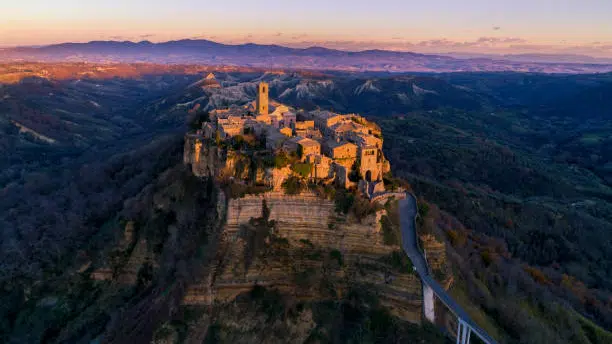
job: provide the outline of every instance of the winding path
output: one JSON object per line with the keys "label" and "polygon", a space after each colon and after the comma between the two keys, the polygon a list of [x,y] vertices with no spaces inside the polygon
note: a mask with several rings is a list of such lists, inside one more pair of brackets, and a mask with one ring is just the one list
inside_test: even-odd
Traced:
{"label": "winding path", "polygon": [[[412,262],[417,272],[420,276],[423,282],[431,288],[440,301],[446,305],[450,311],[458,317],[459,321],[459,326],[457,342],[465,343],[469,343],[469,338],[470,332],[474,332],[481,340],[488,344],[497,344],[495,340],[492,338],[474,322],[473,322],[469,316],[452,298],[431,275],[428,265],[419,248],[417,242],[416,226],[417,206],[417,202],[413,194],[407,193],[406,199],[400,200],[399,204],[400,220],[402,240],[402,247]],[[468,330],[460,331],[462,327]]]}

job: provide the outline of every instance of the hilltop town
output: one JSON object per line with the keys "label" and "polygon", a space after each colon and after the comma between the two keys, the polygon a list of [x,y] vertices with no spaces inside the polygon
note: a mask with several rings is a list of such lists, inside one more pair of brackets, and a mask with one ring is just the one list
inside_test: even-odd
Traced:
{"label": "hilltop town", "polygon": [[[306,111],[269,100],[269,85],[265,82],[260,82],[257,86],[256,100],[245,105],[213,110],[195,133],[189,133],[188,138],[194,140],[192,154],[186,154],[186,162],[199,163],[202,153],[202,143],[224,147],[231,151],[242,151],[245,146],[260,156],[267,154],[273,158],[271,166],[268,170],[269,178],[261,177],[269,186],[278,189],[289,179],[293,177],[313,183],[336,186],[348,189],[357,189],[365,196],[369,198],[385,193],[383,177],[390,170],[390,166],[382,151],[383,139],[380,128],[375,124],[356,114],[342,114],[322,110]],[[209,74],[204,81],[204,87],[220,87],[214,80],[214,75]]]}

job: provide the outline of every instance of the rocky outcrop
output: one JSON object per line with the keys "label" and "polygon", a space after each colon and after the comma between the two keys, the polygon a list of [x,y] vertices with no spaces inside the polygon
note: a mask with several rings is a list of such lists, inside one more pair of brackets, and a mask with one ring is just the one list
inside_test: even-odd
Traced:
{"label": "rocky outcrop", "polygon": [[[286,195],[281,192],[270,192],[260,195],[249,195],[243,198],[228,200],[226,223],[214,264],[201,276],[200,280],[189,288],[184,299],[186,305],[207,305],[224,304],[232,301],[240,294],[251,290],[256,285],[268,287],[298,299],[319,300],[341,297],[353,286],[368,286],[377,290],[381,301],[392,313],[408,321],[419,323],[421,316],[421,283],[417,276],[409,272],[397,272],[384,260],[400,247],[385,245],[376,214],[360,222],[350,216],[340,215],[335,212],[335,204],[331,201],[322,199],[311,193],[303,193],[299,195]],[[244,233],[257,224],[252,221],[267,216],[274,229],[259,254],[250,252],[253,248]]]}
{"label": "rocky outcrop", "polygon": [[202,136],[194,134],[190,134],[185,136],[184,153],[183,160],[185,164],[191,164],[193,174],[199,177],[203,177],[218,176],[218,170],[223,166],[220,164],[226,160],[222,151],[215,146],[205,143],[205,140]]}
{"label": "rocky outcrop", "polygon": [[445,268],[446,258],[446,250],[444,242],[438,241],[433,234],[424,234],[420,236],[422,244],[423,249],[427,257],[427,261],[429,265],[432,270],[442,270]]}

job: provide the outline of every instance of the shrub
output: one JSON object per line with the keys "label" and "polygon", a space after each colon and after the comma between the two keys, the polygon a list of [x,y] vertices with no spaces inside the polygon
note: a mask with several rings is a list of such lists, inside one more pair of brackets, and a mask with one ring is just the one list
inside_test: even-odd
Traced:
{"label": "shrub", "polygon": [[480,251],[480,255],[483,262],[487,268],[491,264],[493,259],[491,253],[488,249],[487,249]]}
{"label": "shrub", "polygon": [[300,243],[301,243],[309,248],[314,248],[314,244],[308,239],[300,239]]}
{"label": "shrub", "polygon": [[546,275],[540,270],[534,267],[529,266],[525,266],[524,269],[537,283],[542,284],[550,284],[550,282]]}
{"label": "shrub", "polygon": [[342,253],[338,250],[335,249],[330,252],[330,258],[337,261],[340,266],[343,266],[343,258]]}
{"label": "shrub", "polygon": [[360,221],[370,215],[374,214],[377,209],[376,203],[371,203],[369,200],[362,197],[355,197],[352,208],[355,216]]}
{"label": "shrub", "polygon": [[274,156],[274,167],[279,169],[282,168],[283,168],[289,164],[289,158],[285,152],[284,151],[280,151],[279,153]]}
{"label": "shrub", "polygon": [[396,232],[393,227],[387,215],[383,215],[385,216],[382,216],[380,221],[383,233],[383,241],[385,245],[398,245],[399,243],[398,237]]}
{"label": "shrub", "polygon": [[245,142],[245,140],[243,136],[241,135],[237,135],[233,137],[233,148],[236,150],[240,150],[243,146]]}
{"label": "shrub", "polygon": [[464,246],[466,242],[466,237],[463,232],[457,231],[459,230],[447,229],[447,234],[453,246],[458,247]]}
{"label": "shrub", "polygon": [[427,217],[429,210],[430,209],[428,204],[422,201],[418,203],[418,212],[419,216],[423,218]]}
{"label": "shrub", "polygon": [[381,260],[383,262],[390,265],[393,269],[401,273],[413,273],[413,266],[410,260],[407,256],[403,251],[394,251],[387,256],[382,257]]}
{"label": "shrub", "polygon": [[352,166],[350,171],[348,177],[351,182],[360,182],[358,181],[362,179],[362,177],[358,168],[358,164],[360,164],[356,161]]}
{"label": "shrub", "polygon": [[292,166],[292,170],[303,178],[307,178],[310,174],[312,169],[312,164],[306,163],[297,163]]}
{"label": "shrub", "polygon": [[210,117],[208,112],[197,112],[193,117],[189,124],[189,125],[192,130],[197,130],[201,128],[203,123],[206,122],[210,122]]}
{"label": "shrub", "polygon": [[292,176],[288,178],[283,182],[282,186],[285,192],[285,194],[290,195],[295,195],[300,194],[303,190],[305,186],[297,177]]}
{"label": "shrub", "polygon": [[341,213],[348,214],[349,210],[351,209],[353,205],[355,200],[355,196],[349,192],[343,189],[336,191],[335,198],[335,212]]}

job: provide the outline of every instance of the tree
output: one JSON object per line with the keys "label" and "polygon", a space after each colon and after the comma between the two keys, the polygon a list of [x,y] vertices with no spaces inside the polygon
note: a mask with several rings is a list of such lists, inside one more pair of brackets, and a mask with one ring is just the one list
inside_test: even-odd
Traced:
{"label": "tree", "polygon": [[292,166],[292,171],[293,171],[298,174],[301,178],[306,179],[310,174],[312,170],[313,166],[312,164],[308,163],[297,163]]}
{"label": "tree", "polygon": [[279,153],[274,156],[274,166],[279,169],[284,167],[288,165],[289,163],[289,158],[285,152],[284,151],[280,151]]}

